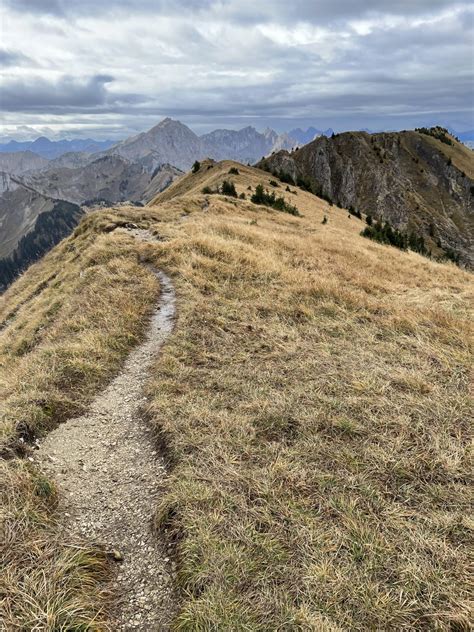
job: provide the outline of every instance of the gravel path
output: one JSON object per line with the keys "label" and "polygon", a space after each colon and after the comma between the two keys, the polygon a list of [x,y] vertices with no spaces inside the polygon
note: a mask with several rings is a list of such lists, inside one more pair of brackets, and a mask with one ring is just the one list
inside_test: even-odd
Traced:
{"label": "gravel path", "polygon": [[[166,475],[163,463],[153,443],[152,432],[141,414],[141,408],[146,402],[143,391],[150,366],[173,327],[175,308],[175,295],[171,280],[162,272],[155,272],[160,281],[161,293],[159,304],[153,314],[145,342],[131,352],[121,372],[93,402],[87,414],[62,424],[44,439],[35,455],[35,460],[57,483],[64,499],[64,511],[72,534],[105,546],[117,560],[118,569],[113,588],[119,597],[113,631],[140,630],[147,632],[168,629],[173,607],[171,583],[171,564],[157,537],[153,534],[151,520],[160,487]],[[136,237],[151,240],[149,235],[142,235],[142,231],[128,231]]]}

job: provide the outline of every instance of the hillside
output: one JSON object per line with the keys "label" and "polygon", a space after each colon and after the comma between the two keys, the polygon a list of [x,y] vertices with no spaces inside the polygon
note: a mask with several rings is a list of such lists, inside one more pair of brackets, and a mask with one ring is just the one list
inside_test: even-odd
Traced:
{"label": "hillside", "polygon": [[39,170],[45,168],[49,162],[48,160],[30,151],[8,152],[0,153],[0,171],[15,175],[16,174],[20,174],[30,170]]}
{"label": "hillside", "polygon": [[0,258],[4,258],[12,255],[21,239],[34,229],[38,216],[42,213],[51,211],[58,200],[50,196],[41,193],[25,185],[22,180],[14,176],[0,172],[1,193],[0,198],[0,224],[2,235],[0,242]]}
{"label": "hillside", "polygon": [[[82,167],[74,168],[61,167],[38,173],[27,174],[21,178],[24,183],[42,194],[59,198],[78,204],[82,204],[94,200],[103,200],[113,203],[125,201],[136,202],[144,202],[145,193],[154,178],[153,165],[145,166],[140,162],[131,162],[117,155],[100,157]],[[170,165],[159,167],[156,173],[160,173],[163,188],[182,172]],[[165,173],[169,174],[167,178],[163,177]],[[157,182],[155,188],[159,188]]]}
{"label": "hillside", "polygon": [[24,173],[18,176],[0,172],[0,292],[29,265],[71,232],[84,212],[80,210],[79,205],[93,205],[100,202],[115,203],[127,201],[141,203],[147,202],[170,184],[181,172],[170,165],[155,167],[153,161],[144,161],[133,164],[116,155],[99,159],[82,167],[70,168],[58,166],[41,171]]}
{"label": "hillside", "polygon": [[412,132],[368,134],[364,132],[349,132],[329,137],[321,137],[292,153],[280,152],[261,162],[258,166],[276,173],[287,173],[291,178],[304,180],[318,193],[347,208],[351,206],[360,211],[388,221],[396,228],[412,231],[423,236],[433,254],[439,256],[450,252],[459,257],[461,263],[470,267],[474,266],[474,153],[438,127],[424,133]]}
{"label": "hillside", "polygon": [[[3,618],[8,629],[75,630],[121,630],[120,598],[125,599],[123,578],[142,553],[122,555],[121,545],[132,533],[122,531],[100,548],[90,529],[77,530],[74,491],[61,482],[75,471],[104,523],[130,511],[150,480],[103,462],[94,464],[75,442],[67,463],[48,450],[44,436],[68,427],[79,436],[83,420],[90,424],[92,399],[115,377],[127,384],[130,365],[123,361],[132,348],[149,340],[148,322],[166,288],[158,270],[170,277],[177,298],[174,328],[148,370],[144,395],[134,395],[142,407],[128,422],[152,431],[134,462],[145,474],[152,454],[161,453],[166,472],[157,475],[148,505],[157,544],[147,562],[158,565],[160,599],[154,601],[143,588],[130,623],[136,629],[212,630],[438,630],[470,630],[468,557],[470,484],[469,451],[470,427],[469,373],[471,369],[472,275],[456,266],[373,242],[360,236],[364,222],[304,190],[282,182],[269,173],[232,162],[204,161],[197,172],[183,175],[144,208],[122,207],[89,213],[71,235],[30,268],[0,299],[0,396],[3,402],[1,436],[7,459],[2,465],[4,546]],[[99,409],[97,427],[84,427],[83,440],[94,431],[92,447],[130,458],[136,446],[108,438],[120,410]],[[295,215],[250,202],[259,185],[283,198]],[[220,190],[225,179],[234,184],[238,197],[202,192]],[[113,495],[126,486],[129,506],[122,506]],[[175,602],[161,616],[160,603]],[[139,511],[139,527],[148,521]]]}
{"label": "hillside", "polygon": [[[182,173],[180,169],[189,169],[195,160],[211,156],[218,159],[233,158],[247,162],[253,162],[274,150],[292,147],[294,143],[286,134],[280,135],[270,129],[261,134],[250,126],[238,131],[220,129],[200,137],[182,123],[167,118],[148,131],[110,146],[110,142],[98,143],[89,140],[63,141],[53,142],[41,137],[32,143],[17,143],[13,141],[2,147],[12,150],[0,155],[0,257],[9,256],[20,239],[27,236],[33,227],[39,212],[51,210],[51,200],[63,200],[74,204],[91,206],[97,203],[115,203],[124,202],[147,203]],[[51,158],[47,159],[31,152],[32,149]],[[8,267],[19,271],[23,266]],[[4,287],[7,280],[5,277],[0,283]]]}
{"label": "hillside", "polygon": [[36,261],[63,239],[68,236],[77,225],[85,212],[78,206],[62,200],[52,200],[48,210],[44,210],[38,214],[31,229],[23,235],[11,253],[7,256],[0,258],[0,292],[4,291],[30,264]]}

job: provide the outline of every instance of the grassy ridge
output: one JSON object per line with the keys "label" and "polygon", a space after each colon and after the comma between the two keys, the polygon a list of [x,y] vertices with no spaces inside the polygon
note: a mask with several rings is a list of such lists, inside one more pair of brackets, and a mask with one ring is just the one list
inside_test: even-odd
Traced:
{"label": "grassy ridge", "polygon": [[0,617],[9,630],[106,630],[103,612],[106,597],[101,584],[106,574],[106,561],[101,552],[85,542],[72,541],[62,526],[54,483],[45,479],[26,461],[14,458],[15,450],[23,446],[22,439],[40,435],[60,422],[82,412],[94,394],[118,368],[125,355],[141,336],[152,304],[158,292],[154,275],[139,263],[137,245],[131,237],[109,232],[117,218],[113,213],[101,213],[87,218],[69,239],[63,242],[15,283],[2,299],[0,318],[3,324],[0,346],[0,398],[2,402],[0,429],[3,453],[13,456],[0,467],[1,501],[0,524],[4,535],[0,548],[2,571],[1,593],[4,597]]}
{"label": "grassy ridge", "polygon": [[[466,542],[470,536],[468,471],[469,415],[468,380],[470,353],[466,340],[470,311],[469,275],[453,268],[370,243],[344,229],[310,231],[322,213],[306,211],[306,219],[268,217],[217,199],[204,214],[191,212],[179,229],[169,230],[169,240],[149,256],[174,273],[181,298],[176,332],[155,368],[151,413],[173,466],[169,486],[158,509],[157,522],[176,547],[183,606],[175,626],[180,630],[215,629],[263,630],[286,629],[350,630],[470,629]],[[329,224],[350,220],[332,214]]]}
{"label": "grassy ridge", "polygon": [[[91,216],[77,231],[14,285],[4,300],[1,387],[8,404],[4,418],[4,443],[9,446],[18,431],[25,432],[24,404],[33,431],[43,431],[83,407],[140,336],[146,315],[157,291],[153,277],[138,260],[139,255],[173,276],[178,298],[178,321],[151,374],[149,414],[170,462],[170,481],[156,510],[156,525],[174,546],[182,601],[176,630],[350,630],[469,629],[467,558],[469,485],[468,375],[471,357],[467,342],[472,303],[472,276],[450,265],[436,264],[416,254],[402,252],[359,237],[363,222],[299,189],[286,196],[303,217],[294,217],[237,199],[201,195],[202,186],[217,187],[234,163],[224,162],[177,181],[155,200],[160,206],[140,210],[122,209]],[[60,527],[55,488],[15,459],[8,464],[4,521],[14,541],[7,586],[7,616],[20,628],[28,620],[40,621],[48,629],[105,630],[99,614],[108,596],[100,590],[105,561],[81,542],[82,555],[68,566],[69,543]],[[160,242],[140,246],[111,227],[130,218],[160,235]],[[270,175],[239,165],[239,174],[232,178],[239,195],[269,184]],[[48,568],[55,583],[25,585],[37,568]],[[34,606],[23,613],[24,594],[35,595]],[[45,523],[25,522],[21,507]],[[22,541],[34,555],[21,557]]]}

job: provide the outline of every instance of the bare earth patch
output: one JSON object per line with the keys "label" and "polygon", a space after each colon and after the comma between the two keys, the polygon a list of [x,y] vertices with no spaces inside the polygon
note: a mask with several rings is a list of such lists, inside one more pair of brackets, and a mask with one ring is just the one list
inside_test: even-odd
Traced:
{"label": "bare earth patch", "polygon": [[150,366],[173,327],[175,296],[170,279],[163,272],[156,272],[161,286],[161,302],[153,314],[146,340],[131,353],[119,375],[93,402],[87,414],[64,423],[45,438],[35,458],[41,468],[57,482],[63,497],[69,530],[72,534],[105,547],[120,565],[113,587],[121,600],[113,630],[167,630],[172,613],[171,567],[164,551],[152,529],[151,518],[157,500],[158,488],[165,476],[164,466],[154,447],[151,430],[142,419],[141,408],[145,402],[143,387],[147,379]]}

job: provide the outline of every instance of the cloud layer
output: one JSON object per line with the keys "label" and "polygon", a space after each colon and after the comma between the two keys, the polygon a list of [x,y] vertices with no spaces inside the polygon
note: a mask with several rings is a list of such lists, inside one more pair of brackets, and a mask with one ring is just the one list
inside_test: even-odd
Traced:
{"label": "cloud layer", "polygon": [[275,0],[167,0],[102,0],[101,4],[93,0],[4,0],[0,13],[3,48],[0,57],[4,70],[0,91],[4,127],[2,136],[50,130],[60,136],[122,137],[151,126],[164,116],[176,116],[200,132],[219,126],[239,127],[251,123],[261,128],[269,124],[281,130],[311,124],[338,129],[361,128],[397,128],[436,123],[450,125],[460,130],[473,127],[473,9],[470,3],[441,0],[295,0],[291,3]]}

